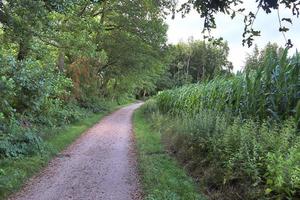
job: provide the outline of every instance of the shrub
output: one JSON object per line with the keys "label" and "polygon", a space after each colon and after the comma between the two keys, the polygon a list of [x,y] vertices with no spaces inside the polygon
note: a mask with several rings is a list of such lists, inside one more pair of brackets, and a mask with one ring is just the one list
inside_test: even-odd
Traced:
{"label": "shrub", "polygon": [[4,58],[0,55],[0,145],[0,157],[15,157],[32,154],[43,151],[43,142],[35,128],[42,126],[54,127],[64,125],[79,119],[87,111],[81,110],[73,103],[69,103],[69,92],[72,86],[72,82],[62,74],[58,72],[54,66],[50,64],[43,65],[38,60],[30,60],[18,61],[11,57]]}
{"label": "shrub", "polygon": [[33,129],[25,128],[21,127],[16,120],[12,119],[11,119],[9,125],[8,123],[7,131],[0,135],[0,158],[7,157],[19,157],[25,155],[32,155],[38,153],[42,153],[44,150],[45,146],[42,140]]}
{"label": "shrub", "polygon": [[62,101],[67,97],[72,84],[71,80],[67,78],[63,75],[57,72],[51,64],[47,65],[43,65],[37,61],[31,60],[17,61],[13,58],[10,57],[6,58],[0,57],[0,64],[1,68],[0,73],[0,86],[1,90],[0,99],[0,110],[7,118],[17,113],[19,114],[44,115],[52,108],[49,105],[57,103],[58,101]]}

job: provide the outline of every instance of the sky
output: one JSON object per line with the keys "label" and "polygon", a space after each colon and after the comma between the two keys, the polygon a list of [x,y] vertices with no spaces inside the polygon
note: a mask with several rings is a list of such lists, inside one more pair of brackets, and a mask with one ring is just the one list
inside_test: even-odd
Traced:
{"label": "sky", "polygon": [[[228,43],[230,50],[228,59],[234,64],[234,72],[239,70],[244,66],[246,55],[253,51],[253,46],[250,48],[242,46],[242,35],[244,27],[244,16],[238,15],[232,20],[230,17],[223,14],[218,14],[216,17],[217,29],[212,32],[212,35],[216,37],[223,37]],[[203,20],[196,11],[193,11],[183,19],[178,13],[173,21],[170,15],[166,21],[169,27],[168,32],[168,42],[171,44],[176,44],[179,42],[186,42],[191,36],[194,40],[199,39],[203,39],[203,35],[201,34],[203,27]],[[271,14],[267,14],[261,9],[254,24],[253,29],[261,31],[261,36],[255,38],[254,44],[258,45],[259,48],[263,48],[268,42],[275,42],[281,46],[285,46],[285,40],[282,34],[278,31],[279,27],[278,15],[275,10]],[[300,18],[292,17],[291,11],[280,6],[280,17],[290,17],[293,21],[293,25],[286,23],[282,24],[291,29],[286,33],[286,37],[291,39],[294,46],[290,51],[290,54],[295,53],[297,48],[300,52]],[[247,13],[251,10],[252,12],[256,12],[256,4],[254,0],[244,2],[244,4],[247,9]],[[185,0],[179,0],[179,3],[185,2]]]}

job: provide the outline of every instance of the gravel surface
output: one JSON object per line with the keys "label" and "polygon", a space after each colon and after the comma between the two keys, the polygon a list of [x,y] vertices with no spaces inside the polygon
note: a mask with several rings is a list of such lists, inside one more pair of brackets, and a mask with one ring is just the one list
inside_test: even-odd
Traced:
{"label": "gravel surface", "polygon": [[136,160],[132,129],[132,117],[133,111],[141,105],[141,103],[136,103],[119,110],[106,117],[84,134],[69,147],[57,157],[51,161],[49,165],[38,175],[30,180],[20,192],[9,198],[11,200],[105,200],[138,200],[143,198],[139,189],[138,176],[136,166]]}

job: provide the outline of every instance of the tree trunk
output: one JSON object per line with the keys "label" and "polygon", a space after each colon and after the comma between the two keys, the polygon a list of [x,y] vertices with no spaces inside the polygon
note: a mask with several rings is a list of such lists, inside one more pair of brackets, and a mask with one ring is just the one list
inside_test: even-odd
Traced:
{"label": "tree trunk", "polygon": [[27,38],[23,38],[19,43],[19,49],[17,57],[18,60],[24,60],[28,54],[30,48],[29,47],[29,39]]}
{"label": "tree trunk", "polygon": [[0,1],[0,23],[5,24],[7,24],[7,18],[6,14],[5,14],[3,9],[4,9],[3,1],[1,0]]}
{"label": "tree trunk", "polygon": [[[101,14],[99,23],[100,29],[103,28],[105,20],[106,12],[107,4],[107,0],[104,0],[103,3],[102,14]],[[96,35],[97,49],[95,50],[100,51],[101,51],[101,43],[100,45],[101,37],[101,31],[98,31]]]}
{"label": "tree trunk", "polygon": [[64,72],[65,66],[65,54],[63,50],[61,50],[59,51],[58,62],[58,67],[60,71],[60,72]]}
{"label": "tree trunk", "polygon": [[104,23],[106,13],[107,1],[108,0],[104,0],[103,3],[103,7],[101,16],[100,20],[100,24],[103,25]]}

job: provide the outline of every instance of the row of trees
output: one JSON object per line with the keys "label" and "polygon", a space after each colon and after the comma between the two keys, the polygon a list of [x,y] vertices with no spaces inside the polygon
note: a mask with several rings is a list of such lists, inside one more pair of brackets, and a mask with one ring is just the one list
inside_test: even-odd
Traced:
{"label": "row of trees", "polygon": [[[111,1],[103,0],[49,1],[41,0],[37,1],[25,0],[9,1],[0,2],[1,38],[1,54],[5,56],[12,55],[18,60],[34,59],[46,63],[56,64],[59,71],[72,79],[77,87],[76,92],[82,92],[94,85],[102,89],[102,93],[108,94],[111,87],[120,93],[125,93],[135,88],[137,82],[145,76],[151,75],[152,66],[160,66],[163,62],[162,52],[166,41],[166,33],[167,27],[163,21],[164,16],[161,5],[153,1]],[[127,87],[123,88],[124,77],[130,76],[136,78],[126,79]],[[84,77],[79,78],[79,74]],[[141,75],[136,76],[137,72]]]}
{"label": "row of trees", "polygon": [[[35,1],[27,0],[0,0],[0,7],[1,39],[2,43],[0,50],[3,56],[11,55],[20,60],[33,59],[48,63],[55,64],[60,72],[64,73],[74,81],[76,98],[88,95],[84,91],[98,95],[110,96],[112,91],[114,91],[113,97],[116,98],[125,94],[134,92],[138,94],[149,93],[155,89],[155,82],[159,79],[159,75],[164,72],[165,63],[171,59],[170,71],[165,76],[174,79],[178,82],[196,82],[204,78],[208,78],[217,72],[230,70],[231,64],[227,61],[228,49],[226,43],[219,42],[219,48],[211,44],[198,42],[190,42],[190,44],[180,44],[171,48],[172,56],[167,56],[166,49],[170,49],[165,46],[167,26],[163,22],[165,16],[170,10],[176,13],[176,1],[172,0],[157,1],[147,0],[138,1],[78,0],[56,0],[52,1],[44,0]],[[205,20],[205,28],[214,28],[214,15],[218,12],[224,12],[228,14],[235,14],[234,5],[243,4],[238,1],[226,1],[222,2],[216,1],[190,1],[181,5],[179,12],[188,13],[193,6]],[[273,2],[265,1],[259,1],[257,6],[270,13],[272,9],[278,9],[279,4],[287,5],[297,14],[297,5],[295,1]],[[79,74],[84,77],[79,79]]]}
{"label": "row of trees", "polygon": [[222,42],[217,45],[210,42],[190,39],[188,43],[184,43],[182,42],[176,45],[170,46],[169,51],[170,60],[166,71],[157,82],[157,90],[169,89],[173,87],[181,86],[185,84],[199,82],[203,80],[208,80],[212,78],[217,75],[231,75],[233,67],[232,63],[228,60],[229,48],[227,44]]}

